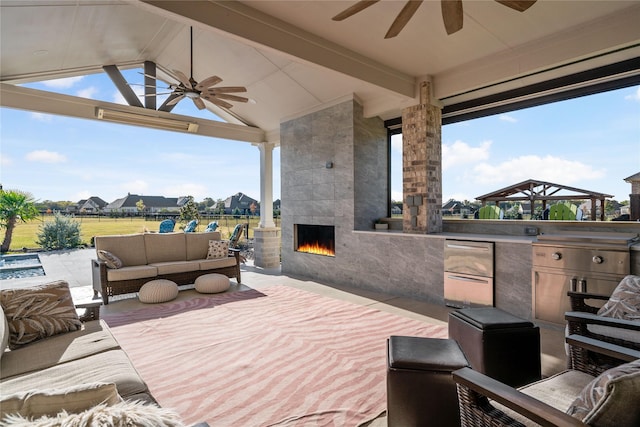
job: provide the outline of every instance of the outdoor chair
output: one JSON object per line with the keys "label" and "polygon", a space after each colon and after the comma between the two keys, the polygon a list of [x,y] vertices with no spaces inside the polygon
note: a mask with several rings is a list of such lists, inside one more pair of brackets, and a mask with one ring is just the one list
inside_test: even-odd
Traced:
{"label": "outdoor chair", "polygon": [[229,239],[229,248],[230,248],[234,249],[238,247],[238,244],[244,230],[244,224],[237,224],[232,232],[232,233]]}
{"label": "outdoor chair", "polygon": [[[572,311],[565,314],[567,325],[567,334],[576,334],[640,351],[640,276],[628,275],[617,286],[610,297],[602,295],[579,292],[569,292]],[[602,363],[606,357],[600,356],[584,349],[569,349],[577,353],[572,358],[580,358],[583,363]],[[588,304],[586,300],[593,300],[606,301],[601,308]]]}
{"label": "outdoor chair", "polygon": [[205,230],[205,232],[215,232],[218,227],[219,226],[217,221],[213,221],[208,224]]}
{"label": "outdoor chair", "polygon": [[172,219],[168,219],[162,221],[159,226],[159,233],[169,233],[174,231],[175,223],[176,222]]}
{"label": "outdoor chair", "polygon": [[195,232],[196,228],[198,224],[198,220],[194,219],[195,220],[192,220],[185,226],[184,231],[185,233],[190,232]]}
{"label": "outdoor chair", "polygon": [[498,206],[492,205],[487,205],[479,208],[479,219],[503,219],[505,213]]}
{"label": "outdoor chair", "polygon": [[591,351],[604,353],[617,362],[604,371],[604,367],[582,365],[577,361],[572,362],[573,368],[516,389],[469,368],[463,368],[453,372],[453,378],[457,385],[462,426],[515,426],[522,427],[526,425],[559,426],[605,426],[628,427],[640,425],[640,352],[582,336],[572,335],[566,338],[571,347],[587,348]]}

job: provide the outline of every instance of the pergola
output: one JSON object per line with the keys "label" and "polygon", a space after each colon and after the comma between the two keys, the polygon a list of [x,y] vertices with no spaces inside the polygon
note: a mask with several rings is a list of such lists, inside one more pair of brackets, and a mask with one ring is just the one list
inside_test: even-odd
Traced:
{"label": "pergola", "polygon": [[604,221],[604,213],[605,199],[614,197],[611,195],[548,182],[533,180],[527,180],[475,198],[481,201],[483,206],[490,202],[495,202],[496,206],[500,201],[516,202],[514,201],[527,201],[531,203],[531,210],[533,211],[535,201],[541,201],[543,210],[546,209],[547,203],[549,201],[583,200],[587,199],[591,200],[591,220],[596,220],[597,215],[596,202],[600,201],[602,209],[600,215],[600,220]]}

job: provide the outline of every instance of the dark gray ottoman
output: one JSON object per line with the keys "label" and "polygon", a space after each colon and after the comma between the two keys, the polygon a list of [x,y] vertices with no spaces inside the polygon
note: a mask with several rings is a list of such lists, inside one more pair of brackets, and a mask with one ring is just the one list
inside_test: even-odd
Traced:
{"label": "dark gray ottoman", "polygon": [[531,322],[512,315],[495,307],[483,307],[456,310],[449,313],[449,337],[457,341],[473,369],[513,387],[518,387],[541,379],[540,337],[539,328]]}
{"label": "dark gray ottoman", "polygon": [[452,379],[451,372],[469,365],[458,344],[454,340],[417,337],[391,336],[388,341],[387,400],[388,427],[435,426],[460,426],[460,419],[456,386]]}

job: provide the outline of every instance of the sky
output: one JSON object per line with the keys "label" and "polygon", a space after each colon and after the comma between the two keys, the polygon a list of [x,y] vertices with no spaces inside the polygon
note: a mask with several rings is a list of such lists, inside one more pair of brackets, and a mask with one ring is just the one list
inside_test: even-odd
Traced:
{"label": "sky", "polygon": [[[442,137],[443,203],[450,199],[473,201],[478,197],[530,179],[613,195],[613,199],[619,201],[629,200],[631,185],[623,179],[640,172],[640,85],[594,95],[443,126]],[[401,200],[401,138],[392,141],[392,200]]]}
{"label": "sky", "polygon": [[[0,108],[0,181],[5,189],[17,189],[30,192],[37,200],[78,201],[95,195],[109,202],[130,194],[176,197],[190,195],[198,202],[205,198],[224,199],[240,191],[259,201],[260,195],[259,149],[248,143],[124,125]],[[613,195],[616,201],[628,200],[631,186],[623,179],[640,171],[640,86],[444,126],[442,130],[443,158],[443,203],[450,199],[469,200],[528,179],[535,179]],[[26,85],[38,89],[126,104],[106,74],[97,74]],[[392,145],[392,199],[402,201],[401,156],[401,138],[394,138]],[[183,100],[173,109],[174,113],[217,120],[211,112],[197,110],[189,100]],[[278,147],[274,152],[274,200],[280,198],[280,155]],[[143,84],[143,76],[136,70],[127,70],[122,72],[129,83]],[[142,93],[142,86],[133,86],[137,92]]]}

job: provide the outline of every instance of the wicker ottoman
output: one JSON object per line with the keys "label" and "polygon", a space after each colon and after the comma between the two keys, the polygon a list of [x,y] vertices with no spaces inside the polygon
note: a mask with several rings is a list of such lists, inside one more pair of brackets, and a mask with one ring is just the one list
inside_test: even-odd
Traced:
{"label": "wicker ottoman", "polygon": [[195,281],[195,290],[200,293],[218,293],[226,291],[230,288],[230,280],[226,275],[214,273],[199,276]]}
{"label": "wicker ottoman", "polygon": [[449,313],[449,337],[457,341],[469,361],[471,368],[513,387],[518,387],[541,379],[540,333],[538,327],[531,322],[512,315],[495,307],[484,307],[455,310]]}
{"label": "wicker ottoman", "polygon": [[388,427],[435,426],[460,426],[460,420],[456,385],[452,379],[451,372],[469,365],[458,344],[454,340],[417,337],[391,336],[388,341],[387,368],[387,423]]}
{"label": "wicker ottoman", "polygon": [[145,283],[140,289],[138,295],[140,302],[149,304],[167,302],[175,299],[178,295],[179,290],[177,285],[175,282],[165,279],[157,279]]}

